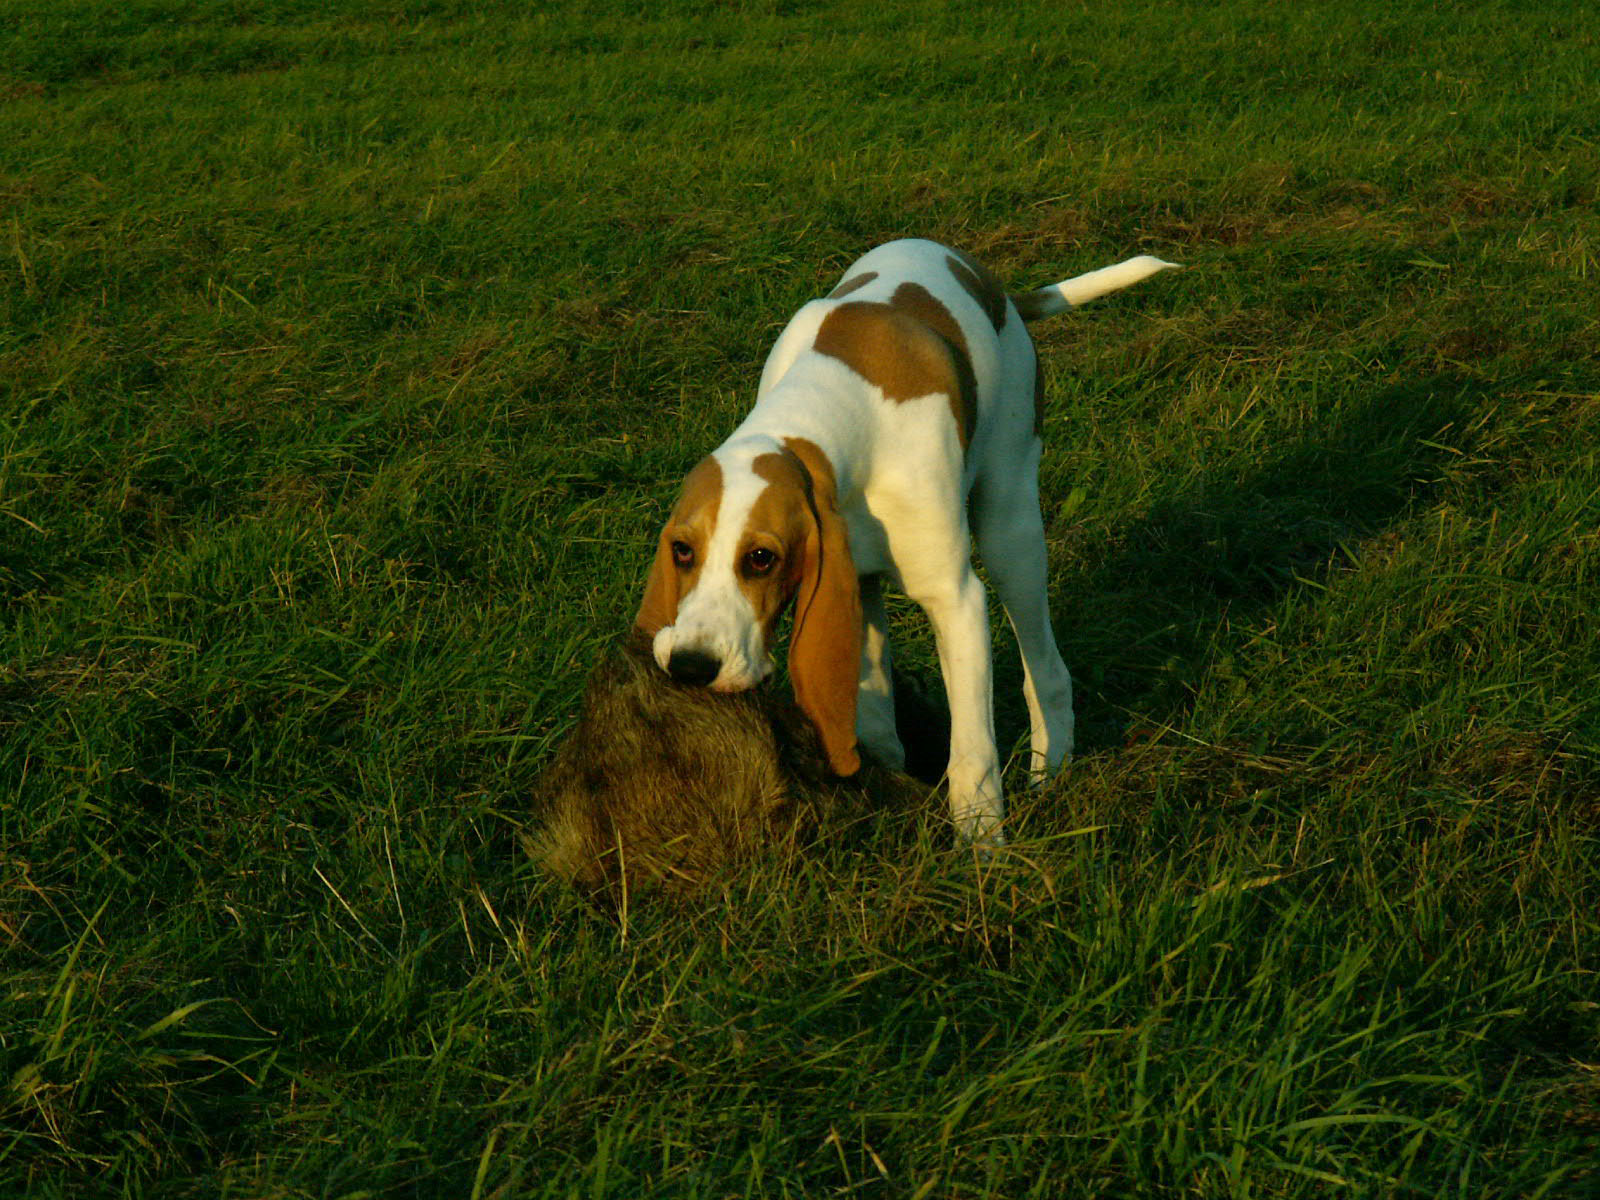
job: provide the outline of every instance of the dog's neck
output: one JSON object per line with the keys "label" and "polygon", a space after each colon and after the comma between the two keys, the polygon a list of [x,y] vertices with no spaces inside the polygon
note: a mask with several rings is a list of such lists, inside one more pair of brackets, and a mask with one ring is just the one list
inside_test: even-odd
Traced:
{"label": "dog's neck", "polygon": [[802,354],[786,374],[759,397],[747,416],[717,451],[720,459],[723,451],[763,450],[788,447],[794,439],[804,439],[825,458],[841,499],[858,494],[870,463],[873,431],[870,387],[839,361],[819,353]]}

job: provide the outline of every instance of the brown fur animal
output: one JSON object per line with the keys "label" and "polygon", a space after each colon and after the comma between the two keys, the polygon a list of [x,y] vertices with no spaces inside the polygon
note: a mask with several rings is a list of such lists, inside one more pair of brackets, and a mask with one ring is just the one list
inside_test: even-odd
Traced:
{"label": "brown fur animal", "polygon": [[835,776],[812,724],[792,701],[774,691],[758,690],[727,694],[675,681],[655,664],[648,640],[635,634],[605,653],[589,677],[579,722],[535,788],[547,811],[539,852],[547,869],[594,900],[615,902],[620,892],[658,883],[672,892],[690,889],[733,863],[808,840],[825,815],[897,792],[922,798],[927,789],[904,775],[873,766],[846,780]]}

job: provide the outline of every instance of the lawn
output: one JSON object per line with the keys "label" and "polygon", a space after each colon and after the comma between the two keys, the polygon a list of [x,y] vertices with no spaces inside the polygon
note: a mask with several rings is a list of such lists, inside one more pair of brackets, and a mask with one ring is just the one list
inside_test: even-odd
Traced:
{"label": "lawn", "polygon": [[[1582,1197],[1600,1192],[1600,19],[1584,4],[1110,3],[476,3],[465,0],[0,0],[0,1194],[45,1197],[1367,1197]],[[759,862],[684,903],[639,900],[621,922],[587,910],[529,859],[534,780],[573,721],[587,668],[627,625],[676,482],[749,405],[766,348],[790,313],[875,243],[910,234],[962,246],[1020,291],[1143,252],[1187,267],[1035,329],[1048,377],[1043,483],[1057,633],[1078,685],[1079,756],[1046,792],[1011,787],[1013,850],[984,865],[954,846],[940,797],[834,829],[803,859]],[[1025,734],[1013,642],[995,614],[1003,748]],[[933,651],[920,616],[898,606],[903,660],[927,673]]]}

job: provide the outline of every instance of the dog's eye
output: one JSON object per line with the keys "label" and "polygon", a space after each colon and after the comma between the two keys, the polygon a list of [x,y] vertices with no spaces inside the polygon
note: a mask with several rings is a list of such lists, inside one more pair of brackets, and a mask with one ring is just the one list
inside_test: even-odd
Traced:
{"label": "dog's eye", "polygon": [[688,543],[681,541],[674,541],[671,546],[671,551],[674,564],[679,567],[684,568],[692,566],[694,562],[694,550]]}
{"label": "dog's eye", "polygon": [[763,575],[769,572],[779,559],[774,551],[764,547],[756,547],[747,552],[744,558],[745,569],[750,575]]}

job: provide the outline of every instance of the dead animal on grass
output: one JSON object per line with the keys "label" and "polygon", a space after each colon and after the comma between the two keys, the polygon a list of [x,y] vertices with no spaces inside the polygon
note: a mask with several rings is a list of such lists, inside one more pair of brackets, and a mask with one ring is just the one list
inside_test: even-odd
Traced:
{"label": "dead animal on grass", "polygon": [[580,720],[535,787],[547,817],[538,851],[547,869],[598,901],[657,882],[673,892],[688,889],[736,862],[797,847],[812,837],[823,819],[897,792],[922,798],[927,789],[906,776],[873,766],[848,780],[835,776],[812,724],[792,701],[774,689],[724,693],[675,681],[655,664],[648,641],[632,636],[603,655],[588,680]]}

